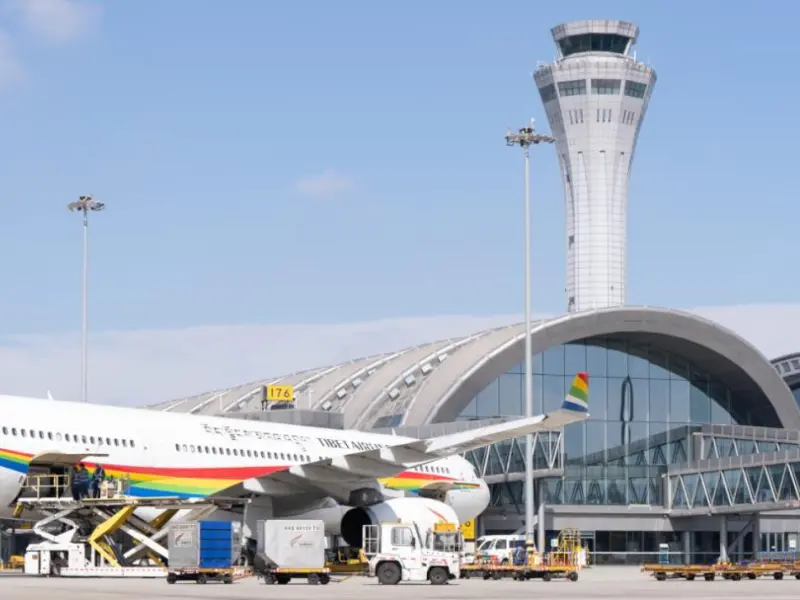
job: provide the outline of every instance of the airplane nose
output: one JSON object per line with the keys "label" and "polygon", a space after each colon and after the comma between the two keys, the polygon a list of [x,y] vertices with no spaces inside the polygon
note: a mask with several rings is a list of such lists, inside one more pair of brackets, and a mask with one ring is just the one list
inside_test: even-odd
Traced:
{"label": "airplane nose", "polygon": [[484,512],[488,507],[490,503],[490,491],[488,485],[485,481],[481,480],[480,485],[479,504],[480,508],[479,513]]}

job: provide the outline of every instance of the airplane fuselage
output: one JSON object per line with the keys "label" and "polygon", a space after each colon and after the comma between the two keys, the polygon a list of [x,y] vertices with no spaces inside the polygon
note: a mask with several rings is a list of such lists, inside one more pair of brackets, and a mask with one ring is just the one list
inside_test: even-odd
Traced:
{"label": "airplane fuselage", "polygon": [[[223,492],[251,478],[266,482],[265,495],[277,498],[297,495],[297,490],[278,481],[271,482],[270,475],[330,458],[395,445],[413,438],[344,430],[337,430],[228,418],[169,413],[137,409],[0,395],[0,513],[8,514],[32,465],[47,461],[48,456],[86,456],[86,465],[102,464],[107,475],[129,480],[129,495],[145,497],[163,496],[204,497]],[[469,462],[459,456],[451,456],[374,480],[374,486],[388,496],[416,495],[426,488],[445,486],[449,503],[461,522],[474,518],[488,506],[490,493]]]}

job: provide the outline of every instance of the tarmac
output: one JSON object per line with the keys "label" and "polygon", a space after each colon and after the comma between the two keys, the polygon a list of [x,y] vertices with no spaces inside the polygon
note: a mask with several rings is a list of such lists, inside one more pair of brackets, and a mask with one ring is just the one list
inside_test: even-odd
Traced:
{"label": "tarmac", "polygon": [[15,574],[0,575],[0,599],[5,600],[42,600],[54,598],[61,600],[119,600],[132,599],[163,600],[208,598],[222,600],[250,599],[263,596],[271,599],[314,600],[336,597],[371,600],[380,595],[381,600],[406,599],[412,593],[415,600],[436,599],[505,598],[557,597],[561,600],[599,598],[691,599],[726,600],[742,598],[754,599],[795,600],[800,596],[800,580],[790,578],[779,581],[768,579],[734,581],[672,580],[658,582],[635,567],[595,567],[582,571],[578,582],[555,580],[548,582],[534,580],[522,582],[511,580],[456,580],[444,586],[433,586],[427,583],[380,586],[375,579],[362,577],[337,577],[327,586],[311,586],[299,579],[287,585],[271,585],[267,590],[263,582],[255,578],[240,580],[231,585],[209,583],[201,587],[191,582],[167,584],[165,580],[38,578]]}

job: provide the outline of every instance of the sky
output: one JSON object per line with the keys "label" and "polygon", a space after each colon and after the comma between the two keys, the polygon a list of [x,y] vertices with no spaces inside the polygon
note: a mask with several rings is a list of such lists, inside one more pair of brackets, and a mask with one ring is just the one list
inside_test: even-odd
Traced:
{"label": "sky", "polygon": [[[503,135],[534,117],[543,130],[547,122],[531,75],[537,64],[554,60],[551,26],[582,18],[619,18],[641,25],[636,57],[654,66],[658,80],[640,137],[630,185],[628,227],[628,303],[696,309],[745,335],[769,357],[800,348],[800,306],[796,278],[785,276],[796,246],[795,155],[800,126],[793,117],[800,84],[794,74],[796,5],[788,3],[736,5],[720,1],[630,2],[502,2],[293,2],[174,0],[167,2],[109,2],[70,0],[0,0],[0,108],[2,112],[0,266],[4,286],[0,314],[0,392],[76,399],[80,396],[81,221],[65,207],[83,193],[107,203],[105,212],[90,215],[90,396],[101,402],[149,403],[513,321],[522,313],[522,154],[505,146]],[[565,308],[564,206],[555,151],[547,146],[533,152],[533,313],[560,314]]]}

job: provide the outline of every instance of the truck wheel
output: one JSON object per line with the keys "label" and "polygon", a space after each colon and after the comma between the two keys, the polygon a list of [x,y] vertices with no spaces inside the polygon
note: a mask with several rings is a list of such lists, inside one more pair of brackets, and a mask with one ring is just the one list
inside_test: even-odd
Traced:
{"label": "truck wheel", "polygon": [[441,585],[446,584],[449,580],[448,572],[444,568],[440,567],[434,567],[429,570],[428,578],[433,585]]}
{"label": "truck wheel", "polygon": [[278,575],[277,578],[277,583],[280,585],[285,585],[289,583],[291,579],[291,577],[284,575]]}
{"label": "truck wheel", "polygon": [[207,577],[205,573],[201,573],[197,575],[196,583],[199,584],[206,584],[207,582]]}
{"label": "truck wheel", "polygon": [[226,574],[223,579],[223,583],[226,584],[233,584],[233,575],[231,574]]}
{"label": "truck wheel", "polygon": [[175,584],[177,580],[177,576],[173,573],[169,573],[167,576],[167,583],[170,584]]}
{"label": "truck wheel", "polygon": [[271,573],[265,573],[263,577],[265,585],[266,584],[271,585],[276,583],[276,579],[274,575]]}
{"label": "truck wheel", "polygon": [[383,562],[378,568],[376,574],[380,584],[387,585],[395,585],[399,583],[402,575],[399,566],[393,562]]}
{"label": "truck wheel", "polygon": [[322,573],[324,574],[320,574],[320,583],[323,585],[327,585],[330,581],[330,575],[326,573]]}
{"label": "truck wheel", "polygon": [[315,573],[312,573],[308,575],[307,580],[308,584],[313,585],[318,585],[320,582],[319,574]]}

